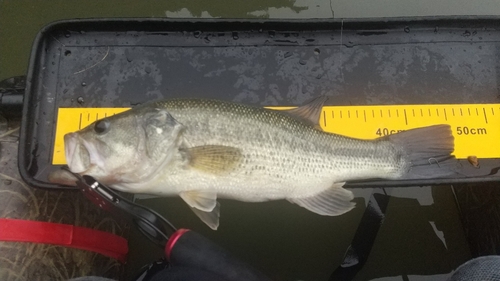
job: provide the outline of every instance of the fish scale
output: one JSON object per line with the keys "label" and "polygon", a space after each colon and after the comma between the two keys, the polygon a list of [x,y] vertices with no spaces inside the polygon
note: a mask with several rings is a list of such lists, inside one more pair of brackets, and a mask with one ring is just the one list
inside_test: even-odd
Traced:
{"label": "fish scale", "polygon": [[[199,217],[212,228],[217,228],[220,214],[217,198],[227,198],[250,202],[284,199],[322,215],[340,215],[353,208],[352,193],[342,188],[346,181],[376,178],[395,179],[417,177],[437,177],[450,175],[452,166],[453,138],[449,125],[439,125],[411,130],[374,140],[361,140],[321,131],[310,122],[317,124],[324,100],[317,100],[297,109],[286,112],[215,100],[191,99],[174,99],[145,104],[128,111],[101,120],[80,131],[65,136],[66,157],[73,172],[90,175],[121,191],[167,196],[179,194]],[[130,163],[141,163],[139,168],[130,167]],[[435,159],[435,166],[428,159]]]}
{"label": "fish scale", "polygon": [[[175,119],[187,128],[183,136],[191,146],[198,146],[216,144],[239,147],[243,150],[243,157],[251,161],[239,167],[244,171],[249,171],[248,176],[256,177],[268,176],[270,180],[276,178],[280,175],[288,175],[288,183],[280,198],[286,198],[289,192],[294,192],[293,188],[299,180],[302,185],[305,177],[308,182],[315,182],[309,178],[322,179],[330,184],[336,179],[344,182],[346,175],[350,175],[354,164],[360,178],[364,178],[362,168],[372,174],[374,168],[381,167],[397,169],[400,165],[388,162],[388,155],[381,155],[377,158],[367,159],[362,155],[370,155],[370,151],[375,150],[377,146],[374,142],[352,139],[332,134],[325,133],[292,118],[275,111],[216,101],[205,101],[200,103],[195,100],[172,100],[157,105],[169,111]],[[238,199],[238,187],[233,191],[228,188],[224,188],[227,194],[219,191],[219,195]],[[318,193],[314,186],[310,186],[310,191],[302,191],[299,193]],[[252,199],[252,201],[258,201],[267,200],[267,197]],[[260,172],[259,166],[268,167],[265,172]],[[269,157],[270,152],[276,153],[277,157]],[[239,175],[236,170],[231,176]],[[207,122],[198,120],[213,120]],[[260,188],[265,189],[267,184]]]}

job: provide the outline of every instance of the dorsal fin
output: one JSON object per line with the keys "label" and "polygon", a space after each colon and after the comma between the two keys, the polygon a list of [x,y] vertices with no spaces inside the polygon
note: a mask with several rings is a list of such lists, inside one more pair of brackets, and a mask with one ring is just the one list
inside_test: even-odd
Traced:
{"label": "dorsal fin", "polygon": [[329,99],[327,96],[320,96],[315,98],[306,104],[293,109],[287,110],[282,111],[294,118],[306,123],[317,128],[318,128],[320,116],[325,102]]}

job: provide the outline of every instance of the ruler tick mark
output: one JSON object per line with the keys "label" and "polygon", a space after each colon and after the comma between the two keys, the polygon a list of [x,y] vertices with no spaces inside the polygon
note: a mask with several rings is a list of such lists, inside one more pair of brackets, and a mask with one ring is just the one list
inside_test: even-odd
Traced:
{"label": "ruler tick mark", "polygon": [[326,127],[326,113],[327,112],[323,111],[323,115],[324,127]]}
{"label": "ruler tick mark", "polygon": [[406,112],[406,109],[404,109],[405,123],[407,126],[408,124]]}
{"label": "ruler tick mark", "polygon": [[350,110],[348,110],[348,118],[350,118]]}
{"label": "ruler tick mark", "polygon": [[374,112],[374,110],[372,110],[372,117],[374,118],[375,117]]}
{"label": "ruler tick mark", "polygon": [[334,111],[332,110],[331,114],[332,112],[332,118],[336,118],[334,116]]}
{"label": "ruler tick mark", "polygon": [[399,117],[399,112],[397,108],[396,111],[396,116]]}
{"label": "ruler tick mark", "polygon": [[492,115],[494,115],[494,109],[492,108],[491,107]]}
{"label": "ruler tick mark", "polygon": [[78,126],[79,130],[81,129],[82,117],[82,113],[80,113],[79,124],[79,128]]}
{"label": "ruler tick mark", "polygon": [[367,111],[363,110],[364,116],[364,121],[366,122],[367,121],[366,116],[366,112]]}
{"label": "ruler tick mark", "polygon": [[452,108],[452,115],[455,116],[454,108]]}
{"label": "ruler tick mark", "polygon": [[447,117],[446,108],[443,109],[445,119],[447,122]]}
{"label": "ruler tick mark", "polygon": [[380,112],[380,117],[383,117],[383,114],[381,109]]}
{"label": "ruler tick mark", "polygon": [[342,120],[342,111],[340,111],[340,117]]}
{"label": "ruler tick mark", "polygon": [[428,115],[431,116],[432,116],[431,113],[430,107],[428,110]]}
{"label": "ruler tick mark", "polygon": [[436,112],[438,117],[439,117],[439,110],[440,109],[436,108]]}
{"label": "ruler tick mark", "polygon": [[356,110],[356,118],[360,118],[358,116],[358,110]]}
{"label": "ruler tick mark", "polygon": [[468,108],[468,112],[469,116],[471,115],[470,110],[470,108]]}
{"label": "ruler tick mark", "polygon": [[460,108],[460,115],[463,116],[462,108]]}
{"label": "ruler tick mark", "polygon": [[420,109],[421,117],[423,117],[423,111],[424,110]]}
{"label": "ruler tick mark", "polygon": [[416,110],[412,109],[412,114],[414,118],[415,116],[415,111]]}
{"label": "ruler tick mark", "polygon": [[478,108],[476,108],[476,115],[478,116],[479,115],[478,110]]}
{"label": "ruler tick mark", "polygon": [[485,108],[483,108],[483,112],[486,124],[488,124],[488,121]]}
{"label": "ruler tick mark", "polygon": [[391,118],[391,113],[389,109],[388,112],[389,118]]}

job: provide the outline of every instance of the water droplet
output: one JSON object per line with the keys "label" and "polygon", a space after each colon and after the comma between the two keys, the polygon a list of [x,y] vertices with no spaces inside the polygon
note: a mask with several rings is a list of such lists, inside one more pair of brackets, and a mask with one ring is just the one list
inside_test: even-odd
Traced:
{"label": "water droplet", "polygon": [[268,32],[269,36],[269,37],[274,38],[275,36],[275,32],[274,31],[270,31]]}
{"label": "water droplet", "polygon": [[205,43],[210,43],[211,40],[210,40],[209,36],[206,36],[204,39]]}
{"label": "water droplet", "polygon": [[287,58],[293,55],[292,54],[291,52],[287,52],[284,54],[284,58]]}
{"label": "water droplet", "polygon": [[321,79],[323,75],[324,74],[319,74],[314,78],[319,79]]}
{"label": "water droplet", "polygon": [[477,31],[473,31],[472,34],[472,35],[476,35],[477,33]]}
{"label": "water droplet", "polygon": [[151,68],[150,67],[146,67],[145,70],[145,72],[149,74],[150,72],[151,74]]}
{"label": "water droplet", "polygon": [[306,65],[307,62],[304,60],[300,60],[299,63],[301,65]]}
{"label": "water droplet", "polygon": [[82,82],[81,85],[84,87],[87,85],[86,82]]}
{"label": "water droplet", "polygon": [[315,48],[314,50],[314,54],[317,55],[321,54],[320,53],[320,52],[319,48]]}
{"label": "water droplet", "polygon": [[63,92],[63,94],[66,94],[68,91],[68,89],[64,89]]}
{"label": "water droplet", "polygon": [[404,28],[404,32],[406,33],[410,33],[410,29],[409,26],[405,26]]}
{"label": "water droplet", "polygon": [[234,40],[238,40],[239,38],[238,33],[236,32],[232,32],[232,37]]}
{"label": "water droplet", "polygon": [[84,98],[80,96],[80,97],[77,98],[77,102],[80,104],[83,104],[84,102]]}
{"label": "water droplet", "polygon": [[470,32],[466,30],[463,34],[464,37],[468,37],[472,34]]}
{"label": "water droplet", "polygon": [[201,34],[201,31],[195,31],[194,33],[194,37],[197,38],[199,38]]}
{"label": "water droplet", "polygon": [[71,55],[71,51],[70,50],[66,50],[64,53],[65,56],[70,56]]}
{"label": "water droplet", "polygon": [[69,31],[65,31],[64,34],[65,37],[68,38],[72,35],[71,34]]}

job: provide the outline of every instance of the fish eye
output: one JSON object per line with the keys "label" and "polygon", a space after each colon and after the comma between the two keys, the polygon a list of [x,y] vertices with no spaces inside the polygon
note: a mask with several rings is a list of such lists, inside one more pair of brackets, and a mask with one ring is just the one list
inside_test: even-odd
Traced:
{"label": "fish eye", "polygon": [[98,134],[103,134],[107,132],[109,130],[110,126],[110,122],[106,119],[101,119],[96,122],[94,126],[94,131]]}

